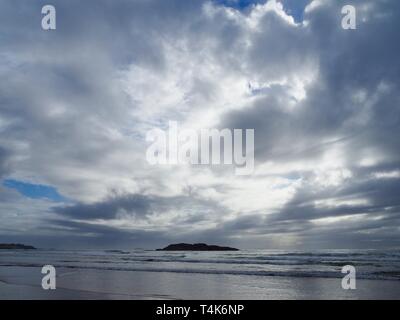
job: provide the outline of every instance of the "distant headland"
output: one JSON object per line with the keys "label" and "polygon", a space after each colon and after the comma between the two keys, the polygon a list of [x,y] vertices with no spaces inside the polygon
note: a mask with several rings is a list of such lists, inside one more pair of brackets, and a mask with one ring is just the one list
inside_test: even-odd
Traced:
{"label": "distant headland", "polygon": [[35,250],[36,248],[32,246],[20,244],[1,244],[0,242],[0,250],[3,249],[14,249],[31,250]]}
{"label": "distant headland", "polygon": [[155,251],[239,251],[239,249],[229,247],[225,247],[214,245],[208,245],[204,243],[189,244],[185,243],[180,243],[178,244],[171,244],[166,247],[162,249],[158,249]]}

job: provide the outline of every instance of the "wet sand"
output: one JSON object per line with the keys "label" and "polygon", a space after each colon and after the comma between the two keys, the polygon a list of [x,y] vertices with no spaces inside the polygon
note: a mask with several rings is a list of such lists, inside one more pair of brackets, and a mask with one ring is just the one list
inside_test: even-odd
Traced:
{"label": "wet sand", "polygon": [[400,299],[400,281],[380,280],[357,280],[357,290],[342,290],[341,285],[341,279],[323,278],[270,277],[261,276],[259,277],[238,275],[214,275],[161,272],[143,272],[79,269],[65,269],[61,268],[57,270],[57,289],[45,291],[41,287],[41,276],[40,269],[32,267],[0,267],[0,299],[143,299],[199,299],[203,300],[224,299],[291,299]]}

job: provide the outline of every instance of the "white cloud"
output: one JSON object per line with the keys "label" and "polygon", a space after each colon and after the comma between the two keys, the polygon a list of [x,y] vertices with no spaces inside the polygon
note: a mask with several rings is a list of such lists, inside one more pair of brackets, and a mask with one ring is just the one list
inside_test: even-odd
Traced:
{"label": "white cloud", "polygon": [[[371,177],[380,180],[400,178],[399,170],[373,168],[398,163],[398,103],[398,62],[394,43],[385,51],[380,42],[386,33],[390,39],[396,21],[382,22],[372,14],[371,6],[383,17],[390,9],[385,1],[360,6],[365,26],[349,37],[335,24],[340,16],[340,5],[332,1],[313,0],[305,9],[306,22],[296,23],[279,1],[271,0],[242,11],[208,2],[202,3],[178,1],[173,5],[152,1],[141,2],[123,1],[110,5],[107,15],[101,9],[102,1],[95,9],[89,4],[79,4],[93,10],[89,17],[57,0],[55,4],[66,17],[53,36],[20,21],[10,21],[12,11],[7,1],[0,5],[0,27],[4,26],[4,40],[0,46],[0,146],[6,150],[7,171],[0,157],[0,174],[11,178],[54,186],[62,194],[78,204],[105,203],[110,195],[138,194],[147,197],[160,197],[170,204],[157,208],[145,219],[134,217],[123,210],[113,219],[77,219],[73,221],[126,230],[174,231],[191,227],[197,231],[216,228],[228,221],[254,214],[264,219],[280,212],[287,220],[298,214],[291,212],[287,218],[284,211],[302,197],[327,192],[339,192],[353,184],[359,187]],[[237,178],[229,168],[198,166],[150,166],[145,159],[146,143],[144,138],[148,129],[155,127],[163,128],[172,120],[177,120],[181,128],[233,127],[256,129],[256,168],[253,176]],[[345,200],[333,194],[331,200],[303,199],[319,208],[331,209],[340,206],[374,205],[374,200],[360,196]],[[12,216],[25,210],[18,201],[0,209],[7,212],[7,228],[17,230],[24,225],[23,220]],[[29,222],[42,219],[41,210],[51,212],[52,203],[36,202],[35,210],[27,214]],[[189,205],[179,208],[172,205],[177,197],[209,203],[190,209]],[[328,216],[312,220],[318,224],[328,224],[346,219]],[[301,243],[300,235],[288,229],[288,244]],[[33,17],[36,9],[27,5],[26,15]],[[195,224],[188,222],[197,212],[202,212]],[[374,171],[360,178],[360,169]],[[33,205],[25,199],[22,206]]]}

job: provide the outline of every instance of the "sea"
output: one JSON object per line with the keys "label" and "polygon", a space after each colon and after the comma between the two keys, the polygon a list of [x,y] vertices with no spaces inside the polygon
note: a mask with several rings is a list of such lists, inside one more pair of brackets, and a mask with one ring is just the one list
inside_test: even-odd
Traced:
{"label": "sea", "polygon": [[[0,250],[0,299],[72,299],[77,300],[117,299],[140,300],[144,299],[179,300],[183,299],[200,300],[239,300],[334,299],[400,299],[400,250],[318,250],[314,251],[274,250],[253,250],[201,252],[173,252],[138,249],[126,250]],[[56,290],[43,290],[42,281],[45,276],[41,267],[46,265],[53,265],[56,271]],[[356,282],[354,289],[348,290],[343,287],[343,280],[347,274],[342,273],[343,267],[348,265],[354,266]]]}
{"label": "sea", "polygon": [[0,267],[40,267],[48,265],[70,269],[110,270],[134,272],[136,271],[196,274],[217,274],[284,277],[299,277],[340,278],[344,276],[341,271],[344,266],[349,265],[356,267],[356,275],[358,279],[400,280],[400,250],[328,250],[306,251],[264,250],[252,250],[201,252],[161,251],[137,249],[131,250],[0,250]]}

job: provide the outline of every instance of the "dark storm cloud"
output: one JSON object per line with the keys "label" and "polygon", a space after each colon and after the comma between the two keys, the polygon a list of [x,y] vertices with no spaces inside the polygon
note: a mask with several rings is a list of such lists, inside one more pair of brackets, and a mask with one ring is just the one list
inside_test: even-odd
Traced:
{"label": "dark storm cloud", "polygon": [[3,149],[0,145],[0,180],[9,170],[9,161],[8,159],[9,153],[4,147]]}
{"label": "dark storm cloud", "polygon": [[42,228],[41,233],[0,235],[0,242],[29,243],[37,247],[44,248],[102,248],[118,248],[123,249],[146,248],[153,249],[164,246],[167,242],[167,238],[164,232],[156,231],[130,230],[128,231],[106,226],[101,226],[87,223],[53,219],[47,221],[48,227]]}
{"label": "dark storm cloud", "polygon": [[109,219],[116,218],[117,214],[122,211],[135,216],[144,216],[150,212],[150,207],[149,200],[147,197],[140,195],[131,195],[123,197],[114,198],[101,202],[93,204],[78,204],[71,206],[55,208],[55,212],[59,213],[66,216],[83,219]]}
{"label": "dark storm cloud", "polygon": [[[199,242],[226,244],[232,243],[229,232],[222,232],[222,230],[217,228],[211,228],[207,230],[197,231],[188,231],[185,233],[178,233],[171,230],[149,230],[133,229],[125,230],[103,225],[96,225],[91,223],[70,221],[62,219],[56,219],[47,221],[53,226],[48,231],[60,233],[60,228],[64,229],[68,229],[68,237],[61,235],[49,237],[38,236],[36,237],[21,237],[20,235],[14,238],[16,242],[24,242],[20,240],[23,239],[33,241],[44,247],[49,247],[49,242],[55,246],[69,248],[75,246],[93,248],[93,247],[102,248],[120,248],[124,249],[141,248],[147,248],[152,249],[161,248],[171,243],[175,243],[188,242],[188,237],[192,243]],[[0,241],[3,239],[0,234]]]}
{"label": "dark storm cloud", "polygon": [[62,220],[49,221],[54,225],[70,229],[69,233],[73,236],[72,241],[80,242],[85,241],[89,247],[125,247],[129,248],[144,247],[151,247],[161,243],[165,242],[165,236],[164,232],[158,231],[146,231],[138,229],[136,230],[123,230],[103,225],[98,225],[82,222],[78,222]]}
{"label": "dark storm cloud", "polygon": [[187,196],[161,197],[159,196],[149,196],[138,194],[130,194],[120,196],[118,195],[112,196],[103,201],[90,204],[84,204],[80,203],[72,205],[54,208],[55,212],[64,216],[79,219],[115,219],[122,215],[126,215],[146,220],[146,216],[159,212],[174,210],[196,211],[188,215],[182,222],[194,222],[203,220],[209,213],[217,210],[221,213],[225,213],[226,209],[214,202],[201,199],[189,195]]}

